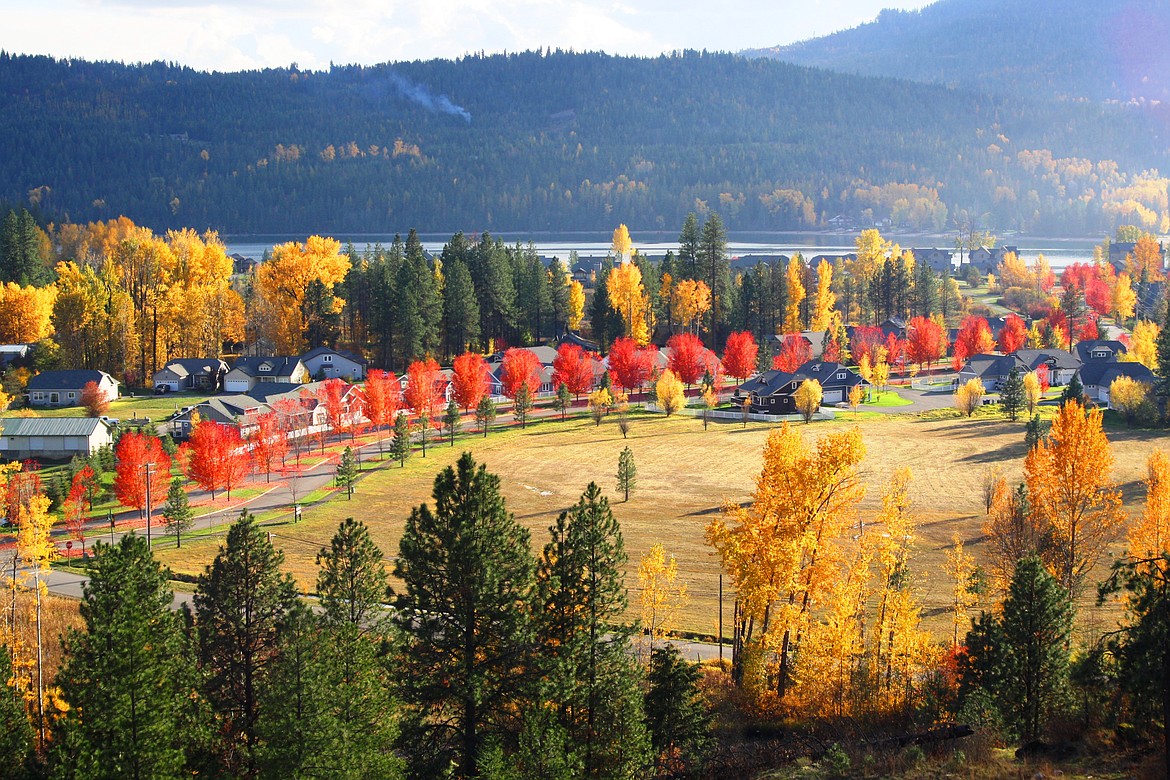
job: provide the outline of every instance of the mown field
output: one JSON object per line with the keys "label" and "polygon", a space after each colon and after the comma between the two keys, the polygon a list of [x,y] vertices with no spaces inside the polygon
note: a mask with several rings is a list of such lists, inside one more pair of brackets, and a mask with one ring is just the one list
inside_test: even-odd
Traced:
{"label": "mown field", "polygon": [[[405,469],[394,465],[365,474],[352,501],[340,497],[306,510],[301,523],[272,525],[273,541],[285,550],[287,566],[303,590],[312,591],[315,579],[315,554],[345,516],[363,518],[389,559],[394,555],[409,509],[429,499],[434,474],[467,449],[499,476],[509,508],[532,533],[533,546],[538,551],[556,514],[573,504],[588,482],[595,481],[609,494],[624,534],[630,562],[627,578],[633,607],[637,600],[637,560],[648,548],[659,541],[676,557],[692,598],[681,622],[685,630],[714,635],[717,618],[718,562],[704,540],[704,528],[725,502],[748,501],[759,466],[762,445],[773,426],[766,424],[713,423],[706,432],[697,418],[636,417],[627,441],[610,419],[597,428],[590,421],[547,422],[482,438],[470,434],[457,440],[455,449],[443,444],[409,460]],[[859,511],[865,517],[876,516],[883,486],[895,468],[908,465],[913,473],[914,510],[921,521],[912,571],[923,602],[926,624],[941,637],[950,633],[948,586],[943,569],[945,551],[956,531],[977,558],[982,552],[983,479],[989,468],[999,468],[1011,480],[1022,476],[1024,424],[995,420],[928,420],[898,414],[854,423],[845,413],[836,421],[799,427],[809,439],[859,423],[867,449],[862,471],[868,491]],[[1140,512],[1145,459],[1166,438],[1147,432],[1111,431],[1116,477],[1131,513]],[[158,549],[159,556],[179,573],[197,574],[214,554],[221,537],[185,542],[182,550]],[[639,483],[628,503],[616,497],[615,478],[618,454],[626,444],[634,451]],[[1112,616],[1097,612],[1089,596],[1082,603],[1081,622],[1099,627]],[[728,585],[724,612],[730,621],[732,599]]]}

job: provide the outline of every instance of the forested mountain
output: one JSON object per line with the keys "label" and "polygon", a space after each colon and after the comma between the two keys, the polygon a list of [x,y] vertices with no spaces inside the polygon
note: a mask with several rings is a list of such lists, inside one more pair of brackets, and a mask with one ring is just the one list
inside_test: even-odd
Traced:
{"label": "forested mountain", "polygon": [[964,86],[995,93],[1127,101],[1133,99],[1166,101],[1170,96],[1170,5],[1159,0],[941,0],[919,11],[886,10],[872,23],[797,44],[750,52],[790,62],[848,72]]}
{"label": "forested mountain", "polygon": [[1167,167],[1167,142],[1148,113],[1112,106],[999,99],[967,90],[837,74],[767,60],[692,52],[646,59],[560,52],[529,52],[310,72],[282,69],[235,73],[207,73],[162,63],[131,66],[0,54],[0,201],[30,204],[60,220],[84,221],[126,215],[157,230],[174,226],[212,227],[225,232],[392,232],[418,225],[428,231],[611,229],[620,220],[642,229],[677,230],[688,211],[717,210],[730,229],[785,229],[815,226],[840,213],[925,228],[947,225],[958,208],[983,216],[988,227],[1085,234],[1126,222],[1156,228],[1167,220],[1166,181],[1150,171]]}

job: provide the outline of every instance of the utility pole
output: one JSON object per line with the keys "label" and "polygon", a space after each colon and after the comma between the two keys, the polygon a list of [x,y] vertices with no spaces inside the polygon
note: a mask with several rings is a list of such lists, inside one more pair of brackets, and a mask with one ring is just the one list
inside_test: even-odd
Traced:
{"label": "utility pole", "polygon": [[146,472],[146,538],[149,550],[151,544],[151,523],[152,507],[151,484],[154,464],[149,462],[144,465]]}
{"label": "utility pole", "polygon": [[723,572],[719,573],[719,597],[718,632],[719,658],[721,665],[723,660],[723,643],[724,639],[723,618]]}

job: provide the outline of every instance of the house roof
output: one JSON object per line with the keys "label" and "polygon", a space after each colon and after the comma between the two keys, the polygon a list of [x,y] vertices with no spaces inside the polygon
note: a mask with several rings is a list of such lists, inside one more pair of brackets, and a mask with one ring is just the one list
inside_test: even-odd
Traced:
{"label": "house roof", "polygon": [[1081,365],[1081,361],[1075,356],[1066,350],[1055,348],[1046,348],[1042,349],[1024,349],[1018,350],[1013,354],[1023,361],[1029,370],[1035,370],[1040,364],[1047,364],[1056,369],[1078,369]]}
{"label": "house roof", "polygon": [[[865,384],[865,380],[852,370],[838,363],[811,360],[800,366],[794,373],[775,370],[766,371],[741,384],[740,393],[756,393],[762,396],[772,395],[782,391],[795,381],[798,385],[806,379],[816,380],[824,387],[837,387],[850,388],[855,385]],[[842,371],[847,376],[841,380],[837,378]]]}
{"label": "house roof", "polygon": [[[1099,339],[1076,343],[1075,348],[1077,356],[1083,363],[1107,361],[1115,361],[1117,356],[1128,352],[1127,347],[1120,341],[1112,340]],[[1093,357],[1093,351],[1101,351],[1102,347],[1108,349],[1110,353],[1107,358]]]}
{"label": "house roof", "polygon": [[[244,356],[236,359],[232,367],[233,371],[238,370],[249,376],[257,376],[261,374],[277,376],[291,376],[300,362],[300,357],[256,357]],[[268,366],[268,371],[260,371],[264,366]]]}
{"label": "house roof", "polygon": [[352,362],[362,365],[366,365],[369,362],[364,358],[356,353],[346,350],[333,349],[326,347],[317,347],[312,349],[300,356],[300,360],[305,361],[324,354],[334,354],[343,357]]}
{"label": "house roof", "polygon": [[1110,362],[1098,360],[1086,363],[1078,372],[1082,385],[1107,386],[1120,377],[1125,376],[1135,380],[1152,384],[1155,379],[1153,372],[1144,364],[1137,362]]}
{"label": "house roof", "polygon": [[959,373],[972,374],[980,378],[995,378],[1006,377],[1014,366],[1018,368],[1024,373],[1030,370],[1029,366],[1015,354],[1004,355],[984,353],[972,356],[963,367]]}
{"label": "house roof", "polygon": [[259,384],[242,397],[249,397],[257,401],[268,403],[284,398],[290,397],[299,398],[303,392],[314,393],[321,383],[317,382],[307,384],[293,383],[265,383]]}
{"label": "house roof", "polygon": [[192,374],[207,373],[217,373],[222,369],[226,369],[226,364],[218,358],[181,358],[168,361],[161,370],[169,370],[176,375],[182,377]]}
{"label": "house roof", "polygon": [[31,378],[27,386],[27,390],[58,390],[63,389],[80,390],[90,381],[101,384],[103,380],[108,380],[116,385],[117,381],[104,372],[96,370],[57,370],[42,372]]}
{"label": "house roof", "polygon": [[34,418],[10,418],[0,421],[5,436],[82,436],[87,437],[93,434],[100,426],[105,427],[101,419],[85,417],[66,417],[52,418],[36,417]]}

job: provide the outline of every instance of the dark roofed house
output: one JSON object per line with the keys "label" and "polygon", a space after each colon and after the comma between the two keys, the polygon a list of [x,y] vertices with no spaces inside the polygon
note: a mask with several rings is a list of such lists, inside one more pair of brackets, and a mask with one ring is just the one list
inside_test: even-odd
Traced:
{"label": "dark roofed house", "polygon": [[226,363],[218,358],[184,358],[171,360],[161,369],[153,374],[152,383],[155,388],[165,387],[172,392],[199,390],[209,392],[218,392],[222,387],[223,379],[227,371]]}
{"label": "dark roofed house", "polygon": [[1030,370],[1025,362],[1014,354],[1004,355],[984,353],[972,356],[961,369],[958,375],[958,384],[964,384],[973,379],[979,379],[986,390],[991,391],[997,390],[1010,373],[1013,367],[1019,369],[1022,375]]}
{"label": "dark roofed house", "polygon": [[1115,362],[1128,352],[1127,348],[1121,341],[1100,339],[1078,342],[1075,346],[1076,355],[1081,362],[1086,364],[1092,362]]}
{"label": "dark roofed house", "polygon": [[1048,367],[1049,384],[1054,387],[1068,384],[1081,365],[1081,361],[1075,356],[1066,350],[1055,348],[1045,348],[1041,349],[1021,349],[1014,353],[1027,367],[1028,371],[1035,371],[1041,364]]}
{"label": "dark roofed house", "polygon": [[118,382],[105,372],[94,370],[60,370],[41,372],[30,379],[25,391],[29,406],[48,406],[52,407],[75,406],[80,404],[82,388],[89,382],[95,382],[108,401],[116,400],[118,396]]}
{"label": "dark roofed house", "polygon": [[316,379],[345,378],[351,381],[361,381],[365,379],[368,362],[362,356],[348,350],[337,350],[324,347],[317,347],[303,354],[300,358],[310,376]]}
{"label": "dark roofed house", "polygon": [[923,262],[936,273],[941,273],[944,271],[953,272],[953,252],[947,250],[935,248],[916,248],[909,251],[913,253],[916,262]]}
{"label": "dark roofed house", "polygon": [[849,368],[833,362],[808,361],[793,373],[776,370],[766,371],[742,383],[733,396],[733,402],[742,404],[744,397],[751,398],[750,411],[754,413],[775,414],[798,414],[794,396],[796,391],[805,380],[812,379],[818,381],[822,388],[822,406],[845,402],[852,387],[867,384],[863,378]]}
{"label": "dark roofed house", "polygon": [[258,384],[271,382],[297,384],[307,382],[310,376],[302,361],[297,357],[246,357],[237,358],[232,367],[224,377],[224,389],[230,393],[247,393]]}
{"label": "dark roofed house", "polygon": [[1124,376],[1154,386],[1155,380],[1153,372],[1142,363],[1132,362],[1093,361],[1085,363],[1078,371],[1078,377],[1088,398],[1111,409],[1110,386],[1114,380]]}
{"label": "dark roofed house", "polygon": [[[1125,271],[1128,264],[1128,258],[1133,255],[1136,246],[1136,242],[1109,242],[1109,255],[1108,259],[1111,265],[1118,271]],[[1165,249],[1159,241],[1159,254],[1164,264],[1165,256]],[[1134,279],[1135,282],[1139,280]]]}
{"label": "dark roofed house", "polygon": [[1018,255],[1018,248],[1014,246],[1000,246],[991,248],[981,247],[972,250],[968,256],[965,265],[972,265],[982,273],[995,272],[1007,253],[1014,253]]}

